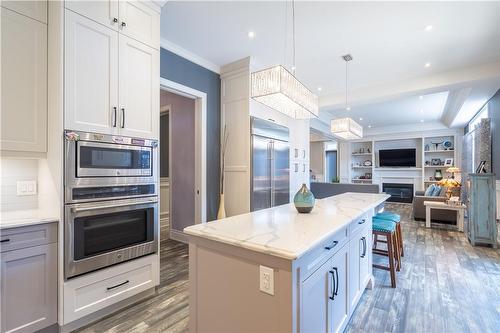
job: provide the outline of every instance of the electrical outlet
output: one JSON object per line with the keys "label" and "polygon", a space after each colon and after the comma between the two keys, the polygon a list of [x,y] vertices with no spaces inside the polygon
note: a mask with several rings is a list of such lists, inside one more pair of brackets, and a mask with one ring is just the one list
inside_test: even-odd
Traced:
{"label": "electrical outlet", "polygon": [[36,181],[32,180],[34,181],[17,181],[17,196],[23,196],[36,195],[37,193],[37,185]]}
{"label": "electrical outlet", "polygon": [[271,268],[262,265],[258,268],[260,268],[260,291],[272,295],[274,295],[274,270]]}

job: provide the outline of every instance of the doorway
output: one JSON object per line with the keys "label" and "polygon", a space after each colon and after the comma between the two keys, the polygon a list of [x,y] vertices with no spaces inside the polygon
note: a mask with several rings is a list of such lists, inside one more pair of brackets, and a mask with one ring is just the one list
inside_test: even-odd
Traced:
{"label": "doorway", "polygon": [[159,165],[160,171],[160,235],[162,240],[168,238],[187,243],[187,238],[183,232],[184,228],[191,225],[206,222],[206,192],[205,188],[206,170],[206,94],[171,81],[161,78],[160,83],[160,157]]}

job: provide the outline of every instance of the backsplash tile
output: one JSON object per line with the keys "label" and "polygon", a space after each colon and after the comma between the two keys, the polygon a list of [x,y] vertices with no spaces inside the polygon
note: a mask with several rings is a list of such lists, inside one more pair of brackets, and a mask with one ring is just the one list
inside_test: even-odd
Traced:
{"label": "backsplash tile", "polygon": [[2,158],[0,164],[1,171],[0,176],[0,192],[1,196],[0,205],[0,211],[6,211],[32,209],[36,209],[38,206],[38,195],[24,196],[17,196],[17,181],[35,180],[38,184],[38,159],[6,158]]}

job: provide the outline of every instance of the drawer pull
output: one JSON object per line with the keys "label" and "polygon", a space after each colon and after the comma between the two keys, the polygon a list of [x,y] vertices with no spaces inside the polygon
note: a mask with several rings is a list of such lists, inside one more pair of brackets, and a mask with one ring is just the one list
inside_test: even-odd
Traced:
{"label": "drawer pull", "polygon": [[333,241],[333,243],[331,245],[327,246],[325,246],[326,251],[327,250],[330,250],[334,248],[338,243],[338,241]]}
{"label": "drawer pull", "polygon": [[8,242],[11,240],[8,238],[6,239],[0,240],[0,243]]}
{"label": "drawer pull", "polygon": [[127,280],[123,282],[114,286],[108,287],[107,286],[107,291],[109,291],[124,285],[130,282],[128,281],[130,280]]}
{"label": "drawer pull", "polygon": [[364,219],[360,220],[362,221],[358,221],[358,225],[359,223],[360,225],[365,223],[367,221]]}

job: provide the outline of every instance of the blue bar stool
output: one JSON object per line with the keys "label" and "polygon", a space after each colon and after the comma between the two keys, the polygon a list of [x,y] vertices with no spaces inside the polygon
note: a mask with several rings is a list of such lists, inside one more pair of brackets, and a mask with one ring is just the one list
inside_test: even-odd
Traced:
{"label": "blue bar stool", "polygon": [[389,220],[374,218],[373,217],[372,232],[375,238],[382,236],[386,238],[385,242],[379,240],[379,242],[387,243],[387,250],[376,249],[376,245],[374,242],[374,247],[372,250],[373,253],[378,255],[387,256],[389,260],[389,267],[377,264],[373,264],[373,267],[376,268],[386,270],[390,272],[391,282],[391,287],[394,288],[396,287],[396,261],[398,251],[397,248],[396,227],[396,223]]}
{"label": "blue bar stool", "polygon": [[398,214],[389,211],[385,211],[375,215],[375,219],[376,218],[387,220],[390,220],[396,223],[396,229],[398,241],[398,245],[400,253],[400,256],[403,257],[404,255],[404,249],[402,232],[401,223],[400,225],[401,220],[401,216]]}

